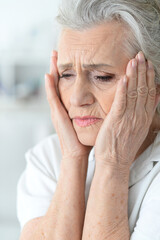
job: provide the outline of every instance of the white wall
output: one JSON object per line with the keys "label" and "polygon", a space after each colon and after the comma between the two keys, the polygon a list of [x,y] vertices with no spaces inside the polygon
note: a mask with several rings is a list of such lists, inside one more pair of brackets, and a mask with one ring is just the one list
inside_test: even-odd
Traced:
{"label": "white wall", "polygon": [[[13,48],[18,49],[26,43],[20,41],[23,40],[31,38],[29,35],[35,36],[38,32],[37,26],[39,26],[39,31],[44,31],[44,35],[38,40],[37,38],[36,45],[41,40],[49,39],[55,32],[55,23],[54,19],[57,13],[57,7],[59,3],[59,0],[4,0],[0,0],[0,50],[8,50]],[[48,32],[46,31],[51,30]]]}
{"label": "white wall", "polygon": [[[44,83],[42,78],[45,73],[43,69],[49,68],[51,49],[55,50],[58,32],[54,19],[57,13],[57,9],[59,0],[0,0],[0,83],[5,84],[6,80],[10,84],[18,77],[23,81],[27,82],[23,87],[30,83],[30,79],[32,79],[32,70],[28,66],[42,66],[39,77],[39,79],[42,79],[41,88],[37,94],[33,92],[32,96],[17,98],[0,92],[0,239],[7,240],[18,240],[20,228],[16,216],[16,192],[17,182],[26,164],[24,155],[27,150],[48,135],[55,133],[50,117],[50,110],[45,95]],[[4,77],[4,72],[7,72],[7,78]],[[19,67],[18,73],[13,71]],[[26,72],[22,71],[26,68]]]}

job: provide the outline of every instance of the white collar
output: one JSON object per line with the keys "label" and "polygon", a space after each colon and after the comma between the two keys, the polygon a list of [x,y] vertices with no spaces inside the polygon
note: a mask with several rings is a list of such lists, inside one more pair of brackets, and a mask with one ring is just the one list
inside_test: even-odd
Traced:
{"label": "white collar", "polygon": [[159,131],[154,141],[151,145],[150,144],[146,150],[140,155],[138,157],[132,164],[130,168],[129,186],[130,187],[134,185],[136,183],[151,171],[154,166],[154,162],[156,162],[160,161],[160,131]]}
{"label": "white collar", "polygon": [[89,156],[88,161],[92,161],[95,160],[95,147],[93,146],[90,152]]}
{"label": "white collar", "polygon": [[[160,131],[159,131],[154,141],[151,145],[150,144],[146,150],[140,155],[138,157],[132,164],[130,168],[129,185],[129,187],[133,186],[136,183],[141,179],[149,172],[151,171],[151,170],[154,166],[154,162],[156,162],[160,161]],[[94,153],[95,148],[93,147],[90,152],[89,157],[89,161],[95,161],[95,151]]]}

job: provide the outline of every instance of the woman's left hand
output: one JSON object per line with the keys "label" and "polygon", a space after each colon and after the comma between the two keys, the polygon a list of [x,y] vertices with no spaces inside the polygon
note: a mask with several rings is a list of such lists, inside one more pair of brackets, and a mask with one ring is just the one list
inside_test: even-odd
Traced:
{"label": "woman's left hand", "polygon": [[[110,111],[106,117],[100,129],[96,139],[95,146],[95,154],[96,164],[109,165],[117,168],[118,167],[128,170],[134,160],[137,152],[145,139],[149,131],[150,126],[152,122],[157,106],[160,101],[159,97],[156,93],[155,74],[153,64],[149,60],[147,65],[144,56],[142,52],[139,52],[135,58],[130,60],[127,66],[126,72],[126,76],[122,79],[119,80],[113,104]],[[128,83],[123,84],[123,80],[125,77]]]}

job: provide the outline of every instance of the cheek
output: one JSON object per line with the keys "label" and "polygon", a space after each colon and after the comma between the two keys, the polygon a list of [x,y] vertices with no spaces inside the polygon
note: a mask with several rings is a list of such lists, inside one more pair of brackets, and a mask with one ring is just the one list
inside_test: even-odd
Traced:
{"label": "cheek", "polygon": [[106,115],[108,114],[111,108],[112,104],[113,103],[116,91],[116,87],[113,87],[113,88],[109,90],[102,93],[101,94],[99,97],[99,104],[100,104],[102,109]]}
{"label": "cheek", "polygon": [[58,86],[61,99],[63,103],[67,110],[68,110],[68,106],[69,100],[71,93],[71,87],[67,86],[63,83],[61,82],[63,81],[59,81]]}
{"label": "cheek", "polygon": [[[105,114],[106,115],[107,115],[111,108],[112,104],[113,103],[116,91],[117,84],[113,86],[108,86],[108,88],[107,89],[103,91],[99,89],[94,89],[92,93],[97,100],[102,109]],[[67,110],[68,110],[70,101],[70,97],[72,93],[72,85],[65,84],[65,82],[59,81],[58,87],[59,87],[60,96],[63,103]]]}

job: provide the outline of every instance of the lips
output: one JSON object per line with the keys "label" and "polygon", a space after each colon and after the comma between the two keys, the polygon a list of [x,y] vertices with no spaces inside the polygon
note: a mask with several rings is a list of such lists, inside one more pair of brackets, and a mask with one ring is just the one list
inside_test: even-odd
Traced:
{"label": "lips", "polygon": [[75,117],[74,119],[77,125],[81,127],[85,127],[96,123],[102,120],[103,119],[92,116],[86,116],[84,117]]}

